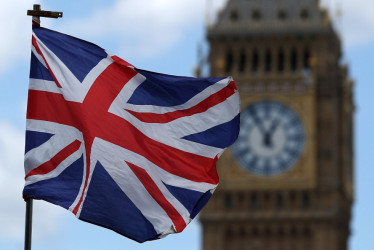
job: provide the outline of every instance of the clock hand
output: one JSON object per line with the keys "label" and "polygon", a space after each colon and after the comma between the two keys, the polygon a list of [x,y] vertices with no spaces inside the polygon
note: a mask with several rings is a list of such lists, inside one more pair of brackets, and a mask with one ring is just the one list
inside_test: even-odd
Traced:
{"label": "clock hand", "polygon": [[263,139],[263,144],[267,147],[272,148],[273,146],[271,138],[271,134],[267,133],[265,133]]}
{"label": "clock hand", "polygon": [[254,111],[256,110],[251,110],[250,112],[252,117],[253,117],[253,119],[255,123],[259,129],[262,135],[265,135],[266,134],[266,130],[261,120],[257,115],[258,114]]}
{"label": "clock hand", "polygon": [[269,133],[271,135],[272,135],[278,126],[279,125],[279,121],[278,119],[274,119],[272,122],[270,127],[268,131],[266,132]]}
{"label": "clock hand", "polygon": [[273,120],[269,129],[265,131],[263,143],[266,147],[273,147],[272,138],[272,136],[274,132],[278,126],[279,124],[279,120],[277,119],[278,120]]}

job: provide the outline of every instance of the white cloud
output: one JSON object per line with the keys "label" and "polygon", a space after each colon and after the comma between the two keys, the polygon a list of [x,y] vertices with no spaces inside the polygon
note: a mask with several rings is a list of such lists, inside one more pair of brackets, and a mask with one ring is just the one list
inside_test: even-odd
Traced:
{"label": "white cloud", "polygon": [[374,5],[374,1],[370,0],[357,0],[355,1],[345,1],[345,5],[343,7],[342,28],[343,34],[347,47],[350,47],[362,45],[374,42],[374,17],[373,13]]}
{"label": "white cloud", "polygon": [[23,175],[23,145],[24,145],[22,132],[21,133],[8,124],[1,122],[0,125],[0,194],[0,200],[5,201],[6,206],[0,206],[0,220],[2,223],[2,227],[0,227],[0,233],[1,237],[16,238],[22,235],[22,218],[24,207],[23,208],[24,203],[22,199]]}
{"label": "white cloud", "polygon": [[[320,2],[321,6],[329,11],[329,14],[333,21],[335,26],[338,30],[338,31],[342,36],[344,46],[348,48],[374,43],[374,16],[372,12],[374,8],[374,1],[370,0],[358,0],[354,1],[348,0],[321,0]],[[213,20],[216,18],[218,10],[224,7],[228,0],[204,0],[210,3],[212,11],[209,14],[209,19]]]}
{"label": "white cloud", "polygon": [[[13,241],[18,242],[24,238],[25,203],[22,198],[22,191],[24,184],[23,158],[24,148],[24,131],[23,133],[7,122],[0,121],[0,198],[1,202],[0,211],[0,219],[1,223],[0,232],[0,240]],[[61,225],[58,221],[61,213],[65,211],[44,202],[35,202],[34,215],[34,226],[33,230],[35,239],[46,237],[56,232]]]}
{"label": "white cloud", "polygon": [[[109,41],[116,44],[120,51],[128,55],[134,55],[145,58],[155,56],[159,56],[171,49],[186,36],[187,31],[203,27],[207,17],[213,21],[218,11],[222,8],[227,0],[216,0],[212,1],[200,0],[155,0],[151,1],[147,0],[117,0],[113,4],[97,10],[87,17],[70,20],[54,24],[58,30],[92,41],[99,41],[97,40]],[[118,53],[118,51],[112,51]]]}
{"label": "white cloud", "polygon": [[[110,42],[116,50],[115,54],[145,58],[159,56],[171,50],[177,43],[186,38],[186,32],[201,27],[205,22],[206,17],[213,21],[218,12],[228,0],[188,0],[118,0],[111,4],[94,11],[88,16],[71,19],[66,18],[58,22],[51,22],[43,18],[43,24],[50,24],[62,31],[88,40]],[[0,27],[3,39],[0,39],[0,74],[4,73],[20,60],[25,60],[29,58],[31,26],[30,17],[26,16],[26,10],[31,8],[33,3],[43,2],[41,0],[7,0],[2,2],[0,10]],[[374,16],[371,12],[374,7],[374,2],[370,0],[345,1],[337,0],[321,0],[322,5],[328,8],[334,17],[340,5],[343,15],[341,22],[334,18],[343,34],[344,45],[348,48],[374,42]]]}
{"label": "white cloud", "polygon": [[321,2],[322,6],[329,10],[330,15],[334,21],[335,25],[342,37],[344,46],[349,49],[350,48],[362,45],[365,45],[374,42],[374,16],[372,12],[374,8],[374,1],[370,0],[358,0],[354,1],[348,0],[322,0]]}
{"label": "white cloud", "polygon": [[0,74],[9,69],[17,61],[24,58],[30,54],[31,21],[31,17],[26,16],[26,9],[32,9],[33,3],[37,3],[40,1],[26,0],[10,0],[6,1],[2,1],[0,11],[0,28],[2,37],[0,40]]}
{"label": "white cloud", "polygon": [[182,39],[188,29],[192,29],[200,26],[204,19],[204,1],[198,0],[155,0],[151,1],[147,0],[127,0],[123,1],[117,1],[112,5],[96,11],[90,16],[86,18],[67,21],[59,27],[59,29],[92,40],[103,39],[106,35],[111,42],[115,42],[119,49],[116,53],[121,52],[126,55],[132,55],[136,53],[137,56],[145,58],[159,55],[171,48]]}

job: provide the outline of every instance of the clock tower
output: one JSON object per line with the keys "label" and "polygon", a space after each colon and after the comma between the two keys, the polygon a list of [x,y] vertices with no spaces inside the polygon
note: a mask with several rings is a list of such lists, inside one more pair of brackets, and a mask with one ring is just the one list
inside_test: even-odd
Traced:
{"label": "clock tower", "polygon": [[318,0],[228,0],[226,7],[219,13],[216,23],[208,28],[210,74],[215,77],[232,75],[238,87],[242,104],[240,134],[234,145],[223,154],[218,162],[220,185],[200,215],[203,228],[203,250],[347,250],[347,242],[350,232],[351,207],[353,200],[353,119],[352,82],[348,78],[346,66],[341,64],[341,47],[339,37],[334,30],[327,12],[320,7]]}

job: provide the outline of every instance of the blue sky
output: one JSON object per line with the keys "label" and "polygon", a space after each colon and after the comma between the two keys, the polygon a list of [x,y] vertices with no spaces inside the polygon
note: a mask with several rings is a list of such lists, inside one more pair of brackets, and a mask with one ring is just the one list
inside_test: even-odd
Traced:
{"label": "blue sky", "polygon": [[[41,3],[43,9],[64,11],[64,17],[60,20],[52,20],[42,19],[42,26],[70,34],[95,43],[130,62],[140,68],[171,74],[192,76],[194,67],[197,63],[197,46],[204,41],[206,13],[206,0],[106,0],[56,1],[4,0],[0,12],[0,28],[2,35],[0,42],[0,204],[0,249],[23,249],[25,205],[21,196],[23,185],[23,160],[25,117],[30,51],[31,17],[26,16],[26,10],[32,8],[33,3]],[[355,102],[356,106],[355,121],[355,165],[355,204],[353,209],[352,234],[349,244],[351,250],[360,250],[373,249],[374,244],[372,234],[374,230],[373,221],[374,203],[372,197],[374,174],[374,155],[371,143],[374,139],[372,110],[374,103],[372,96],[374,92],[374,15],[370,12],[374,7],[374,2],[370,0],[326,0],[320,2],[332,12],[337,29],[342,33],[344,53],[343,62],[348,64],[351,78],[355,81]],[[143,244],[139,244],[108,230],[77,220],[69,211],[37,200],[34,205],[34,222],[33,249],[92,249],[201,249],[201,229],[197,221],[191,223],[183,233],[169,236],[164,239]],[[211,18],[226,0],[214,0],[208,14]],[[339,20],[336,14],[340,7],[344,16]]]}

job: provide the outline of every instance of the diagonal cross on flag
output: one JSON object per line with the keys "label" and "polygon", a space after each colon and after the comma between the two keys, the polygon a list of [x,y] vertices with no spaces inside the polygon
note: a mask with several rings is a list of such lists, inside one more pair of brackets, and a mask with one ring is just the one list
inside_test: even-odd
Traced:
{"label": "diagonal cross on flag", "polygon": [[140,70],[116,56],[91,43],[44,28],[33,27],[32,50],[27,118],[24,197],[42,199],[61,206],[73,212],[79,219],[108,228],[139,242],[155,239],[171,233],[181,232],[209,199],[218,184],[218,177],[215,164],[220,154],[237,139],[239,127],[239,95],[232,78],[196,78],[172,76]]}

